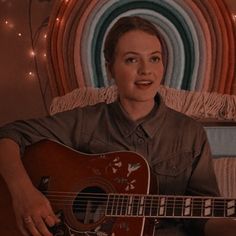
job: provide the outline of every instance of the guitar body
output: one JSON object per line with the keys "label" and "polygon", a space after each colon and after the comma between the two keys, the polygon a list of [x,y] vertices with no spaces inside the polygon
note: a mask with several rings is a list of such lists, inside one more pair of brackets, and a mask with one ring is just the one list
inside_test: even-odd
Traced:
{"label": "guitar body", "polygon": [[[106,206],[102,200],[103,196],[109,197],[109,193],[134,194],[149,194],[150,178],[149,168],[146,161],[142,157],[135,153],[131,152],[118,152],[95,155],[82,154],[55,142],[45,140],[31,146],[27,149],[23,158],[24,165],[34,185],[42,191],[48,198],[55,212],[61,215],[67,229],[63,232],[61,231],[53,235],[113,235],[111,236],[149,235],[152,230],[151,222],[143,217],[107,217],[104,213]],[[20,236],[21,234],[17,230],[13,211],[11,205],[11,201],[9,193],[2,179],[1,178],[0,189],[0,235]],[[95,193],[99,200],[95,207],[93,195]],[[113,201],[122,201],[122,199],[117,198]],[[118,209],[121,211],[125,209]]]}

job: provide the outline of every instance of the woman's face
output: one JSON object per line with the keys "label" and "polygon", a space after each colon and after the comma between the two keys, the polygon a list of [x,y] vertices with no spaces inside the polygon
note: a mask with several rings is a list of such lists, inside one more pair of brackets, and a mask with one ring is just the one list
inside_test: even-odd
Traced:
{"label": "woman's face", "polygon": [[119,92],[119,96],[121,100],[129,101],[144,102],[153,101],[155,95],[160,85],[161,81],[163,77],[164,69],[162,59],[161,44],[159,40],[156,36],[152,35],[140,30],[133,30],[135,31],[130,31],[121,36],[116,46],[115,53],[115,59],[113,64],[110,69],[111,74],[115,81],[117,85]]}

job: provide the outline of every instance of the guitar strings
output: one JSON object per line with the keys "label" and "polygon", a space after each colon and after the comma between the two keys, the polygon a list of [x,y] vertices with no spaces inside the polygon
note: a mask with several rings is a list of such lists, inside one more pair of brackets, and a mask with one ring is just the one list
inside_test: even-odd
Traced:
{"label": "guitar strings", "polygon": [[236,199],[234,198],[215,197],[209,196],[190,196],[166,195],[154,195],[130,194],[109,193],[105,193],[81,192],[72,192],[54,191],[45,191],[41,192],[44,193],[46,197],[51,196],[70,197],[74,197],[82,195],[97,196],[102,197],[100,196],[107,197],[127,197],[131,196],[134,200],[135,197],[141,198],[140,197],[148,198],[149,199],[153,199],[153,200],[162,198],[167,199],[164,201],[166,201],[172,198],[174,200],[179,200],[190,199],[204,201],[204,200],[223,201],[236,201]]}
{"label": "guitar strings", "polygon": [[[50,191],[46,191],[46,197],[48,197],[51,202],[57,205],[72,206],[77,207],[78,205],[80,210],[85,209],[88,202],[93,205],[100,204],[112,204],[111,209],[116,208],[116,211],[121,211],[122,209],[116,204],[121,204],[125,207],[129,207],[136,208],[142,207],[146,210],[148,208],[157,209],[161,207],[171,208],[167,205],[173,204],[172,208],[178,209],[182,209],[190,207],[194,210],[201,210],[211,206],[212,205],[215,211],[219,211],[226,210],[227,203],[230,201],[235,201],[235,199],[227,198],[215,197],[211,198],[207,197],[198,197],[184,196],[186,197],[172,196],[140,195],[132,195],[132,198],[129,199],[129,194],[124,195],[111,193],[110,194],[104,193],[88,193],[64,192]],[[214,203],[209,206],[204,205],[205,201],[210,201]],[[194,201],[186,205],[185,204],[185,200],[189,199]],[[143,197],[145,203],[141,204],[140,198]],[[165,203],[162,202],[162,199],[165,199]],[[113,201],[118,202],[114,204]],[[109,210],[109,207],[106,209]]]}
{"label": "guitar strings", "polygon": [[[90,194],[92,193],[80,193],[80,195],[85,195],[80,199],[63,199],[63,195],[61,198],[50,198],[53,197],[58,197],[56,194],[47,196],[52,203],[61,205],[70,206],[79,206],[80,210],[86,209],[86,206],[88,202],[93,205],[111,204],[111,206],[108,206],[107,210],[115,208],[117,212],[118,211],[122,211],[122,208],[127,207],[138,208],[143,207],[146,211],[148,208],[157,209],[161,207],[165,207],[170,210],[170,208],[181,209],[186,208],[191,206],[193,210],[201,210],[211,206],[204,206],[203,200],[198,198],[194,198],[194,202],[187,205],[184,204],[184,200],[188,198],[174,199],[174,197],[166,198],[168,200],[165,200],[166,204],[162,203],[160,198],[164,197],[155,197],[151,199],[149,195],[148,198],[150,199],[146,199],[143,204],[133,197],[131,204],[129,201],[129,199],[124,197],[124,195],[113,195],[116,196],[120,196],[124,198],[117,199],[113,199],[111,200],[107,198],[107,194],[96,193]],[[214,211],[221,210],[225,210],[227,203],[225,199],[220,199],[215,198],[211,199],[214,203]],[[114,204],[113,202],[114,200],[118,201]],[[168,204],[173,204],[173,206],[168,206]],[[122,203],[122,206],[117,205]],[[139,198],[140,196],[135,195]],[[167,208],[166,206],[167,203]]]}
{"label": "guitar strings", "polygon": [[[223,202],[236,201],[236,199],[229,198],[215,197],[192,197],[190,196],[180,197],[176,195],[170,196],[164,196],[158,195],[160,196],[152,195],[139,195],[135,194],[131,195],[127,194],[117,194],[97,193],[86,193],[80,192],[82,193],[78,193],[70,192],[72,193],[62,192],[56,192],[50,191],[52,192],[44,192],[47,198],[54,197],[62,198],[66,199],[71,198],[73,199],[77,197],[81,197],[90,199],[94,198],[95,199],[104,199],[115,200],[124,199],[122,200],[128,199],[132,199],[132,201],[137,201],[142,198],[143,200],[152,202],[155,201],[161,201],[164,199],[165,202],[174,202],[179,201],[183,202],[186,200],[190,199],[194,201],[194,204],[196,201],[205,202],[203,201]],[[51,193],[49,194],[46,193]]]}

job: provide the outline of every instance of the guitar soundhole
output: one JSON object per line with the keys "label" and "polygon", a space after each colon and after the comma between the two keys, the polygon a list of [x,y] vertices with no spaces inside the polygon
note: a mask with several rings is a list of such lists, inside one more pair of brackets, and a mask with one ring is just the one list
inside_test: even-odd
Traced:
{"label": "guitar soundhole", "polygon": [[77,196],[73,203],[73,212],[79,222],[83,224],[93,224],[99,221],[103,216],[104,218],[106,204],[107,200],[107,195],[104,190],[98,187],[94,186],[90,186],[82,190]]}

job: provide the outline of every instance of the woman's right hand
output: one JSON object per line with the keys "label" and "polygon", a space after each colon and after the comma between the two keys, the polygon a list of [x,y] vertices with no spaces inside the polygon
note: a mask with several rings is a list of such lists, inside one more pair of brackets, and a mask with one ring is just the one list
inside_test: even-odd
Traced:
{"label": "woman's right hand", "polygon": [[28,236],[52,236],[47,227],[50,227],[59,222],[59,219],[55,215],[53,211],[49,202],[45,196],[34,187],[25,169],[21,160],[20,153],[19,145],[13,140],[6,138],[0,140],[0,173],[5,180],[7,184],[12,197],[14,212],[15,212],[16,220],[18,226],[23,235]]}
{"label": "woman's right hand", "polygon": [[17,225],[24,236],[52,236],[47,227],[51,227],[59,222],[59,220],[54,213],[50,204],[48,200],[42,193],[32,186],[28,187],[25,189],[20,189],[12,193],[13,206],[16,218]]}

